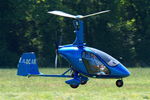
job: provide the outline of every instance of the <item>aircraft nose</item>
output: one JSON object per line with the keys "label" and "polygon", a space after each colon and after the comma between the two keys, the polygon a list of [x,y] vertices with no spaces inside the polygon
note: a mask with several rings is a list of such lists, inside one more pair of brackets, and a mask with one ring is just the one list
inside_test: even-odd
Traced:
{"label": "aircraft nose", "polygon": [[127,77],[131,74],[125,66],[121,65],[119,65],[118,68],[119,71],[121,76],[123,77]]}
{"label": "aircraft nose", "polygon": [[127,70],[123,72],[123,76],[126,77],[128,77],[130,74],[131,73]]}

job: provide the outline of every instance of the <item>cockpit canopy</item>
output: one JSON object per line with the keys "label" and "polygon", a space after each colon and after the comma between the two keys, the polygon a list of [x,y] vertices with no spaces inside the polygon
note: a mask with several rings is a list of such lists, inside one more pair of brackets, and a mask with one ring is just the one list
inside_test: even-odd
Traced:
{"label": "cockpit canopy", "polygon": [[108,65],[113,67],[114,66],[118,65],[120,62],[111,56],[104,52],[96,49],[92,48],[89,47],[90,51],[91,50],[100,57],[102,57],[100,58],[107,63],[105,64],[109,64]]}
{"label": "cockpit canopy", "polygon": [[[86,68],[88,73],[94,75],[99,75],[97,76],[104,75],[110,75],[110,71],[109,69],[107,65],[106,67],[106,64],[112,67],[116,66],[121,62],[117,61],[117,60],[106,53],[96,49],[93,48],[89,48],[88,46],[88,50],[87,50],[83,51],[82,55],[82,59],[84,64]],[[90,49],[90,52],[89,50]]]}

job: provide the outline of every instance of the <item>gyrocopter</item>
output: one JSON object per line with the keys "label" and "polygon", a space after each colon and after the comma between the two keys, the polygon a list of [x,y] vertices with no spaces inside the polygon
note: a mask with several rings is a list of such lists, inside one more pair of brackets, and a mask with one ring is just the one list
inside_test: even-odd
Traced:
{"label": "gyrocopter", "polygon": [[[83,85],[87,83],[90,77],[92,78],[107,79],[117,79],[116,84],[117,87],[122,87],[123,85],[123,80],[121,80],[125,77],[127,77],[131,74],[130,73],[126,67],[117,60],[108,54],[102,51],[91,47],[87,47],[85,42],[84,41],[84,30],[83,23],[82,19],[88,17],[104,13],[111,11],[109,10],[105,10],[107,11],[103,11],[92,14],[86,15],[85,16],[79,15],[73,15],[60,11],[49,11],[48,13],[60,16],[67,17],[74,19],[73,23],[75,30],[76,38],[74,42],[72,44],[64,45],[59,46],[58,44],[56,47],[56,55],[60,54],[58,55],[60,55],[67,60],[70,64],[71,65],[69,69],[63,73],[59,75],[47,75],[40,72],[39,72],[37,63],[36,58],[34,52],[31,52],[23,53],[19,60],[18,67],[17,75],[23,76],[27,76],[29,77],[34,76],[53,77],[60,77],[71,78],[70,80],[64,81],[68,84],[73,88],[77,88],[80,84]],[[57,56],[56,57],[55,65],[57,65]],[[69,75],[66,73],[71,72]]]}

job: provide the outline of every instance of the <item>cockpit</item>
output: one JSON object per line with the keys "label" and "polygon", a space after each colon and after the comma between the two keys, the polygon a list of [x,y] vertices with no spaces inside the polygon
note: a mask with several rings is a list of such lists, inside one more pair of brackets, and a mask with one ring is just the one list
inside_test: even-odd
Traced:
{"label": "cockpit", "polygon": [[109,71],[107,67],[96,57],[97,56],[92,53],[88,52],[83,52],[82,57],[84,63],[89,74],[100,75],[109,75]]}
{"label": "cockpit", "polygon": [[[82,53],[82,59],[87,70],[89,74],[98,75],[109,75],[110,73],[109,69],[105,66],[107,64],[109,66],[114,67],[118,65],[119,63],[119,61],[118,61],[114,58],[104,52],[101,51],[93,48],[90,48],[90,51],[91,49],[94,53],[89,52],[85,51]],[[98,56],[102,59],[100,59],[96,56]],[[103,63],[105,62],[106,64]]]}

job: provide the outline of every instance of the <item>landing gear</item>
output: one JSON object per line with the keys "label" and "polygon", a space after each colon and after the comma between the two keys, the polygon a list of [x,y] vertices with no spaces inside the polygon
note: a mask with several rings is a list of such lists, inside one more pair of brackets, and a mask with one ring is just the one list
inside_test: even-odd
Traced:
{"label": "landing gear", "polygon": [[79,85],[70,85],[70,87],[75,88],[79,87]]}
{"label": "landing gear", "polygon": [[87,77],[80,75],[77,71],[73,71],[71,75],[73,78],[73,79],[68,80],[65,82],[71,86],[69,87],[75,88],[79,87],[80,83],[81,85],[85,85],[87,83],[88,79]]}
{"label": "landing gear", "polygon": [[117,88],[118,87],[122,87],[123,85],[123,80],[117,80],[116,83]]}
{"label": "landing gear", "polygon": [[88,81],[81,81],[81,85],[85,85],[87,82]]}

